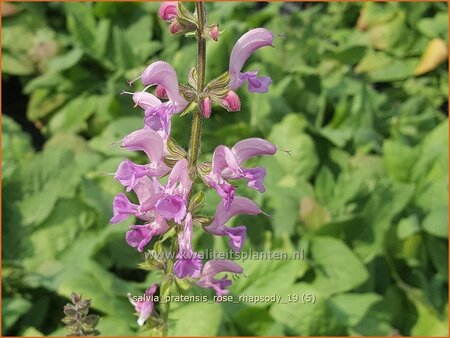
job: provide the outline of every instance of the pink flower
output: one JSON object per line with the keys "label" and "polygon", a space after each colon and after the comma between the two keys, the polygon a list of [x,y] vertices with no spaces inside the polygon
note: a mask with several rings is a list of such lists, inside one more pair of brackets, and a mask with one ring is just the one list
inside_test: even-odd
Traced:
{"label": "pink flower", "polygon": [[166,233],[170,228],[165,219],[159,215],[157,215],[153,222],[143,225],[133,225],[129,226],[129,230],[126,235],[126,241],[129,246],[137,248],[138,252],[142,252],[147,244],[149,243],[154,236],[160,235]]}
{"label": "pink flower", "polygon": [[222,106],[228,111],[239,111],[240,109],[240,101],[239,97],[234,91],[230,90],[222,100]]}
{"label": "pink flower", "polygon": [[183,278],[187,276],[194,278],[198,278],[200,275],[202,267],[202,261],[198,254],[193,251],[191,242],[192,238],[192,216],[189,212],[186,216],[184,223],[185,223],[183,231],[178,235],[178,239],[179,251],[177,255],[177,259],[174,265],[174,269],[175,275],[179,278]]}
{"label": "pink flower", "polygon": [[225,205],[223,201],[217,207],[213,221],[208,226],[204,227],[206,231],[214,235],[221,236],[229,236],[229,243],[231,247],[235,252],[239,252],[241,250],[246,238],[246,227],[244,226],[232,227],[232,228],[225,226],[229,219],[235,216],[243,214],[256,215],[261,212],[260,208],[252,201],[248,198],[237,196],[228,208]]}
{"label": "pink flower", "polygon": [[210,26],[208,30],[208,33],[211,38],[212,39],[217,42],[220,34],[219,27],[216,23],[215,25]]}
{"label": "pink flower", "polygon": [[154,307],[153,296],[157,289],[157,284],[153,284],[150,288],[148,288],[142,297],[136,297],[137,299],[136,301],[129,292],[128,296],[130,303],[134,306],[136,311],[140,315],[137,321],[138,325],[143,326],[145,322],[151,315],[153,311]]}
{"label": "pink flower", "polygon": [[[138,92],[133,95],[133,99],[137,105],[141,106],[145,111],[145,125],[151,129],[162,132],[166,135],[170,135],[170,122],[171,116],[182,111],[186,107],[188,103],[181,95],[179,91],[177,76],[175,71],[171,65],[162,61],[157,61],[148,66],[139,78],[146,87],[143,92]],[[169,102],[162,102],[155,96],[144,91],[154,85],[159,86],[165,89]],[[138,79],[134,79],[131,83]]]}
{"label": "pink flower", "polygon": [[113,216],[110,221],[111,224],[115,224],[120,222],[126,219],[131,215],[137,215],[139,206],[130,202],[126,195],[122,193],[118,193],[114,198],[113,203]]}
{"label": "pink flower", "polygon": [[183,32],[183,28],[177,20],[174,20],[170,23],[169,28],[169,32],[174,35],[178,34]]}
{"label": "pink flower", "polygon": [[189,177],[188,168],[188,162],[186,159],[182,159],[175,164],[169,176],[166,186],[162,186],[156,180],[155,182],[158,186],[156,189],[156,193],[143,204],[141,208],[142,212],[147,212],[151,211],[155,212],[168,220],[174,219],[173,220],[180,225],[185,216],[187,209],[187,197],[192,185],[192,182]]}
{"label": "pink flower", "polygon": [[236,43],[231,53],[229,66],[230,78],[230,89],[235,90],[241,86],[246,80],[248,83],[248,90],[251,92],[263,93],[267,92],[268,88],[272,81],[270,77],[257,77],[258,71],[252,71],[241,73],[242,68],[249,57],[258,49],[265,46],[271,46],[273,43],[273,33],[266,29],[262,28],[257,28],[251,30],[243,35]]}
{"label": "pink flower", "polygon": [[154,213],[143,211],[141,207],[142,204],[155,194],[155,186],[149,178],[144,176],[140,178],[136,179],[136,182],[132,188],[139,200],[139,205],[130,202],[127,196],[123,193],[119,193],[114,197],[113,206],[113,216],[110,221],[111,224],[116,224],[122,221],[127,219],[131,215],[133,215],[144,221],[153,221],[155,217]]}
{"label": "pink flower", "polygon": [[166,90],[168,98],[172,103],[180,105],[187,103],[184,98],[180,95],[179,90],[177,77],[176,73],[174,69],[171,65],[166,62],[162,61],[158,61],[149,65],[141,75],[141,80],[143,84],[147,86],[158,85],[162,86]]}
{"label": "pink flower", "polygon": [[162,176],[168,173],[171,169],[164,163],[164,143],[162,138],[156,131],[148,129],[142,129],[134,132],[125,137],[122,142],[123,147],[128,150],[145,152],[150,161],[150,164],[144,165],[139,165],[127,160],[121,162],[115,175],[115,179],[127,188],[126,191],[131,191],[134,187],[138,179],[145,176],[157,177]]}
{"label": "pink flower", "polygon": [[174,1],[164,1],[160,7],[158,14],[160,18],[166,21],[171,21],[175,19],[177,15],[178,2]]}
{"label": "pink flower", "polygon": [[272,155],[276,153],[276,147],[268,141],[258,138],[249,138],[239,142],[230,149],[223,145],[219,145],[215,150],[213,156],[211,172],[203,177],[204,181],[212,188],[216,189],[218,193],[222,198],[227,208],[230,206],[234,196],[234,187],[225,180],[230,179],[239,179],[243,178],[248,181],[247,186],[260,192],[264,192],[265,188],[263,182],[266,172],[263,167],[247,168],[241,167],[241,164],[250,158],[261,155]]}
{"label": "pink flower", "polygon": [[197,281],[197,285],[206,288],[212,288],[216,292],[217,296],[222,296],[227,294],[230,292],[226,288],[232,284],[231,280],[228,279],[226,275],[221,279],[214,278],[215,275],[221,272],[242,273],[243,271],[241,267],[235,263],[231,261],[225,260],[211,260],[205,263],[200,279]]}
{"label": "pink flower", "polygon": [[207,97],[203,99],[200,104],[201,110],[202,113],[205,118],[209,118],[211,114],[212,107],[211,106],[211,99],[208,97]]}

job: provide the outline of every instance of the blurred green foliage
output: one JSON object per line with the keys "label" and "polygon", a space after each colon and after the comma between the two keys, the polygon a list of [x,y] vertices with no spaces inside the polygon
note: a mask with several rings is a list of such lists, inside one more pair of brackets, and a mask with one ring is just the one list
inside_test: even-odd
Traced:
{"label": "blurred green foliage", "polygon": [[[446,3],[341,3],[319,4],[269,3],[208,3],[209,23],[218,22],[223,30],[218,43],[208,42],[207,75],[211,79],[227,69],[229,53],[236,39],[247,30],[262,25],[278,34],[274,48],[260,49],[246,66],[274,78],[268,95],[248,94],[245,88],[240,89],[242,112],[232,114],[218,108],[204,124],[202,158],[207,160],[218,143],[230,146],[242,137],[266,137],[280,148],[276,156],[253,161],[267,166],[266,193],[261,196],[242,187],[239,194],[254,198],[271,217],[239,217],[235,223],[248,225],[249,236],[245,249],[294,251],[305,250],[306,260],[270,261],[247,261],[242,263],[247,277],[236,280],[231,290],[233,295],[287,295],[310,293],[316,295],[316,304],[186,303],[173,305],[170,335],[446,335],[448,326],[448,126],[447,122],[448,72],[446,49],[448,38],[448,16]],[[122,189],[109,175],[126,155],[140,161],[139,154],[126,153],[113,143],[144,124],[141,111],[132,109],[131,97],[118,95],[150,62],[161,59],[172,63],[185,84],[188,71],[195,63],[195,40],[169,36],[166,24],[157,17],[158,3],[9,3],[3,22],[2,39],[3,93],[20,98],[8,89],[14,79],[19,79],[26,100],[26,115],[46,140],[42,150],[33,148],[32,138],[13,120],[25,111],[4,110],[10,97],[4,95],[2,124],[3,258],[3,335],[62,335],[62,308],[73,290],[92,300],[93,312],[102,315],[98,327],[103,335],[134,335],[137,329],[136,318],[126,297],[127,291],[138,295],[158,277],[136,269],[141,257],[123,241],[127,224],[109,225],[113,195]],[[190,117],[174,118],[173,136],[187,146]],[[194,247],[224,249],[227,243],[196,231]],[[219,198],[212,192],[207,193],[207,209],[212,213]]]}

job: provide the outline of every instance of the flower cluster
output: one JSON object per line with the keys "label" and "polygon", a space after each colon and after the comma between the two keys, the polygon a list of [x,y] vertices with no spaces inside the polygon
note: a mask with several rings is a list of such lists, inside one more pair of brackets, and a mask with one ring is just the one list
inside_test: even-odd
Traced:
{"label": "flower cluster", "polygon": [[[230,148],[224,145],[217,146],[211,161],[198,164],[190,159],[191,153],[184,150],[171,138],[171,118],[177,114],[186,114],[198,108],[204,118],[210,118],[214,103],[230,111],[240,111],[240,100],[235,91],[247,81],[249,92],[266,93],[272,80],[268,77],[258,77],[258,70],[241,72],[246,61],[258,48],[273,45],[273,35],[268,29],[258,28],[249,31],[238,40],[231,53],[228,71],[205,86],[198,93],[199,69],[193,67],[189,76],[189,85],[180,85],[174,68],[163,60],[150,64],[138,78],[129,83],[140,80],[145,87],[142,91],[131,93],[135,106],[142,108],[144,115],[144,125],[142,129],[133,132],[122,140],[122,147],[128,150],[144,152],[148,159],[148,164],[138,164],[128,160],[121,161],[114,178],[125,187],[126,192],[134,192],[138,203],[132,203],[125,193],[120,193],[114,197],[112,223],[116,224],[133,215],[140,220],[139,224],[130,225],[125,237],[128,244],[140,252],[144,251],[152,239],[173,230],[178,249],[173,267],[165,273],[173,273],[178,280],[185,279],[200,287],[213,289],[217,295],[227,294],[231,281],[226,275],[222,278],[214,278],[217,274],[225,272],[236,274],[242,273],[242,268],[234,262],[223,260],[211,260],[204,263],[193,248],[192,239],[194,225],[213,235],[227,237],[231,248],[237,252],[241,250],[246,238],[246,226],[229,227],[225,224],[233,217],[241,214],[256,215],[262,210],[250,199],[235,195],[235,188],[231,181],[245,179],[249,188],[264,192],[264,179],[266,172],[263,167],[248,168],[243,165],[250,158],[261,155],[274,155],[277,148],[268,141],[258,138],[244,139]],[[173,34],[197,32],[199,37],[208,36],[216,42],[219,37],[218,25],[204,26],[199,25],[198,13],[192,13],[179,2],[164,2],[160,7],[159,16],[170,23],[169,30]],[[193,182],[199,176],[208,187],[215,190],[222,199],[213,218],[199,215],[202,204],[192,191]],[[147,290],[143,301],[131,301],[139,315],[138,324],[142,325],[151,316],[154,309],[153,296],[158,288],[156,284]],[[147,91],[150,87],[155,87],[154,95]]]}

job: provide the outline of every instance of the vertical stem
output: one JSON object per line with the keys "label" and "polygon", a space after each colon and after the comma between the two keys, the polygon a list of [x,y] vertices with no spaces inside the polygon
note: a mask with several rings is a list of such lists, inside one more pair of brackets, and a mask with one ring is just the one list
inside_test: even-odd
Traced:
{"label": "vertical stem", "polygon": [[[204,32],[206,24],[206,13],[203,1],[199,1],[195,3],[198,22],[197,36],[198,40],[197,57],[197,71],[198,77],[197,88],[197,97],[199,97],[203,90],[205,85],[206,57],[206,40]],[[193,113],[191,136],[189,146],[189,154],[188,158],[189,166],[189,173],[190,177],[194,182],[197,172],[197,162],[200,151],[200,146],[202,123],[203,118],[200,109],[200,102],[197,102],[199,106],[199,109]],[[166,302],[163,298],[163,302],[160,303],[160,314],[163,325],[160,332],[162,336],[167,336],[168,332],[168,321],[170,306],[170,302]],[[161,290],[166,292],[170,297],[170,287],[173,281],[173,261],[170,261],[165,272],[165,275],[161,284]],[[176,242],[176,238],[173,238],[171,251],[177,250],[173,247]],[[192,189],[187,198],[190,199]]]}
{"label": "vertical stem", "polygon": [[[198,22],[197,36],[198,40],[197,57],[197,72],[198,76],[197,87],[197,95],[199,96],[203,91],[205,84],[206,58],[206,39],[204,33],[206,22],[206,14],[203,0],[195,3]],[[196,167],[198,158],[200,151],[200,144],[202,124],[202,115],[199,109],[193,113],[193,117],[189,150],[189,170],[192,181],[194,180],[197,172]],[[198,102],[198,103],[200,107],[200,102]]]}

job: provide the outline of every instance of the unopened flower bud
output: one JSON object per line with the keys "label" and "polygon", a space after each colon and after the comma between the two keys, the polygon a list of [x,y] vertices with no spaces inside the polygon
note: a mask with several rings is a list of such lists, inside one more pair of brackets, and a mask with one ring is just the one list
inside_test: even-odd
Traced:
{"label": "unopened flower bud", "polygon": [[182,27],[176,19],[174,19],[169,26],[169,32],[172,34],[178,34],[183,32],[183,28]]}
{"label": "unopened flower bud", "polygon": [[170,22],[172,21],[176,18],[177,14],[177,9],[178,5],[176,1],[164,1],[162,5],[160,7],[158,14],[160,18],[166,21]]}
{"label": "unopened flower bud", "polygon": [[166,89],[160,85],[157,85],[155,92],[156,96],[161,99],[166,99],[168,98]]}
{"label": "unopened flower bud", "polygon": [[230,90],[225,96],[222,100],[222,105],[226,110],[231,111],[239,111],[240,109],[240,100],[238,96],[234,91]]}
{"label": "unopened flower bud", "polygon": [[212,40],[213,39],[214,41],[218,41],[218,40],[220,33],[218,24],[211,25],[213,26],[208,27],[208,33]]}
{"label": "unopened flower bud", "polygon": [[209,118],[211,114],[211,101],[209,97],[205,97],[201,102],[201,111],[203,115],[205,118]]}

